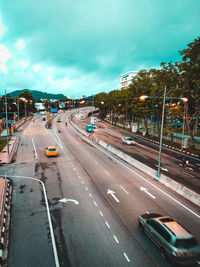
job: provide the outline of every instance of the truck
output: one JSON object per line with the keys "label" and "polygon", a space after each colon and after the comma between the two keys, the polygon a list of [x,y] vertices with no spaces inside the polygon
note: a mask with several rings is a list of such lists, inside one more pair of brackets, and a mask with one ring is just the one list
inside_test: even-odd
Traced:
{"label": "truck", "polygon": [[94,128],[93,125],[89,124],[87,125],[86,126],[86,131],[92,133],[90,132],[94,132]]}

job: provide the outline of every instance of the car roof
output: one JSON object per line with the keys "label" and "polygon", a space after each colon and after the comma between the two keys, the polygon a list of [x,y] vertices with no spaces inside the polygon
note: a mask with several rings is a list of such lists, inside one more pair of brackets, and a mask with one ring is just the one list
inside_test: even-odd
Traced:
{"label": "car roof", "polygon": [[54,146],[48,146],[48,149],[56,149],[56,147]]}
{"label": "car roof", "polygon": [[185,238],[192,237],[192,236],[187,230],[171,217],[167,216],[162,217],[154,218],[154,220],[158,221],[160,223],[171,232],[178,238]]}

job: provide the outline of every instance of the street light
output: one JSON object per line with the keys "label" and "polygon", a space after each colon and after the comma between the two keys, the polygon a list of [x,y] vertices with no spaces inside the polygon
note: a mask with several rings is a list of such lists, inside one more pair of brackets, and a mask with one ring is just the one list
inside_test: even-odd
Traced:
{"label": "street light", "polygon": [[[161,160],[162,144],[163,134],[164,118],[165,107],[166,93],[166,87],[165,85],[164,92],[164,96],[162,97],[154,97],[143,95],[139,97],[140,102],[141,101],[145,101],[148,98],[163,98],[162,116],[161,125],[160,141],[159,150],[158,167],[155,178],[157,180],[159,180],[161,175],[160,174],[161,164]],[[185,107],[186,102],[187,104],[188,99],[184,97],[180,98],[178,98],[184,102],[184,109]],[[175,99],[172,97],[167,97],[167,99]],[[183,139],[184,132],[184,128],[183,126],[183,132],[182,137]],[[185,116],[184,117],[185,119]]]}
{"label": "street light", "polygon": [[26,103],[29,101],[25,98],[21,97],[20,99],[25,103],[25,119],[27,116],[26,107]]}
{"label": "street light", "polygon": [[182,100],[184,104],[184,110],[183,119],[182,134],[181,151],[182,150],[183,151],[184,138],[184,134],[185,122],[185,117],[186,109],[186,105],[188,101],[188,98],[182,98]]}

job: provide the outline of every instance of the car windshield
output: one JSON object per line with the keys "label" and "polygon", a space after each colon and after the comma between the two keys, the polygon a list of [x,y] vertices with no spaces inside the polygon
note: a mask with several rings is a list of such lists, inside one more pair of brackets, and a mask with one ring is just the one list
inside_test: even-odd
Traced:
{"label": "car windshield", "polygon": [[127,141],[132,141],[132,138],[126,138]]}
{"label": "car windshield", "polygon": [[54,148],[50,148],[49,151],[56,151],[56,149]]}
{"label": "car windshield", "polygon": [[195,238],[190,238],[188,239],[177,239],[176,244],[175,242],[175,247],[180,248],[186,248],[184,249],[190,248],[196,246],[197,246],[197,242]]}

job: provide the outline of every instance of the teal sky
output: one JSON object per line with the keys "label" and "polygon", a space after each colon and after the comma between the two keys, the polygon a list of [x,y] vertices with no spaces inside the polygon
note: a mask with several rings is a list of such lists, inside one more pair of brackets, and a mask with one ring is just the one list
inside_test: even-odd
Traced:
{"label": "teal sky", "polygon": [[120,75],[128,71],[155,68],[159,68],[160,62],[166,62],[180,60],[178,51],[184,49],[187,45],[200,35],[200,0],[194,0],[101,0],[0,0],[0,95],[4,94],[6,88],[8,93],[14,90],[26,88],[54,93],[62,93],[73,98],[84,95],[88,96],[99,92],[120,89]]}

